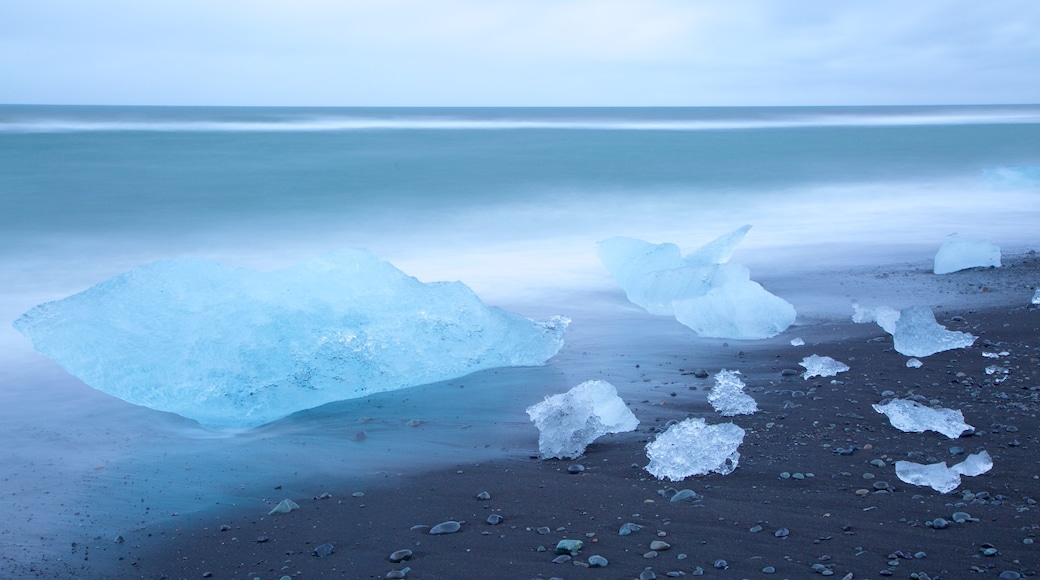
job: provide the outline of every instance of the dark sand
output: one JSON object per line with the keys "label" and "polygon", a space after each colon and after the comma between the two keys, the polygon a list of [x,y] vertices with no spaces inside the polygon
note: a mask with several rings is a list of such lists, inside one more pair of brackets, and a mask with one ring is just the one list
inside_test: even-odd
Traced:
{"label": "dark sand", "polygon": [[[1040,309],[1024,305],[976,311],[938,312],[938,319],[952,330],[965,330],[980,336],[973,347],[927,357],[923,368],[911,369],[877,325],[820,324],[797,329],[806,346],[740,350],[731,347],[761,412],[732,419],[747,431],[738,468],[731,474],[688,478],[681,482],[658,481],[641,468],[647,463],[643,447],[671,420],[702,416],[710,423],[724,422],[704,401],[703,393],[712,383],[672,364],[639,369],[649,378],[675,387],[628,402],[642,423],[636,432],[599,439],[576,461],[539,460],[531,456],[517,456],[412,475],[389,474],[363,481],[330,481],[294,498],[301,508],[286,515],[269,516],[266,511],[284,497],[272,480],[267,507],[241,507],[194,516],[148,530],[121,544],[100,538],[94,546],[74,546],[65,561],[69,574],[121,578],[385,578],[388,572],[409,567],[408,578],[637,578],[649,568],[658,578],[696,574],[722,578],[807,578],[819,574],[858,578],[967,578],[984,571],[991,579],[1008,570],[1032,577],[1040,565],[1040,465],[1037,412],[1040,407]],[[919,396],[943,407],[961,409],[977,433],[952,440],[934,432],[902,433],[871,408],[889,389],[899,397]],[[987,450],[995,463],[990,473],[965,479],[957,491],[945,495],[898,481],[893,465],[896,460],[957,462],[952,446],[971,453]],[[849,363],[851,370],[833,379],[785,377],[781,373],[814,352]],[[553,563],[553,550],[560,539],[581,539],[586,547],[569,563]],[[448,520],[463,521],[459,533],[435,536],[410,528]],[[959,511],[978,519],[936,530],[927,523]],[[697,491],[697,501],[671,502],[659,492],[668,487]],[[998,384],[983,370],[993,363],[1010,368],[1008,379]],[[410,559],[395,565],[387,557],[401,548],[414,551]],[[626,521],[645,527],[625,537],[617,532]],[[316,557],[315,548],[330,542],[336,549],[330,556]],[[586,568],[593,554],[609,560],[605,568]],[[1009,351],[999,362],[982,356],[982,352]],[[672,546],[655,554],[649,550],[654,539]],[[576,463],[587,467],[582,474],[569,474],[566,467]],[[781,472],[813,474],[803,479],[781,478]],[[853,455],[839,455],[834,448],[856,446]],[[504,518],[498,526],[485,523],[491,513]],[[875,492],[875,482],[888,483],[888,492]],[[989,544],[996,548],[994,556],[982,554]],[[718,559],[726,560],[727,569],[715,568]],[[968,489],[977,499],[964,501]],[[491,499],[476,499],[485,490]]]}
{"label": "dark sand", "polygon": [[[71,543],[42,528],[36,536],[17,530],[18,537],[48,549],[0,555],[0,577],[248,579],[386,578],[388,572],[409,568],[406,578],[631,579],[650,569],[660,578],[696,574],[721,578],[808,578],[823,572],[841,578],[968,578],[984,570],[991,579],[1008,570],[1032,577],[1040,568],[1040,431],[1040,310],[1028,303],[1040,269],[1031,253],[997,270],[977,270],[939,278],[917,265],[797,281],[785,292],[779,280],[767,285],[788,296],[800,289],[799,313],[820,296],[839,296],[845,315],[807,319],[775,340],[746,342],[691,341],[687,330],[627,305],[574,325],[565,349],[551,364],[569,387],[592,378],[613,382],[642,423],[636,432],[601,438],[576,461],[538,460],[536,430],[517,416],[509,427],[522,429],[519,446],[489,450],[486,459],[421,470],[408,464],[369,475],[301,477],[288,481],[248,472],[249,461],[229,466],[252,491],[240,501],[211,504],[211,491],[200,487],[196,504],[122,529],[119,537],[101,525],[68,531]],[[646,472],[645,446],[672,420],[703,416],[710,424],[731,420],[746,430],[738,468],[731,474],[687,478],[681,482],[658,481]],[[934,306],[940,323],[979,336],[974,346],[924,358],[924,368],[912,369],[879,326],[848,322],[848,298],[901,307],[892,297]],[[871,408],[886,391],[962,411],[976,432],[953,441],[937,433],[902,433]],[[901,482],[895,475],[895,460],[958,462],[953,445],[967,454],[987,450],[995,467],[946,495]],[[754,415],[723,419],[705,401],[713,379],[697,379],[691,371],[700,367],[714,374],[721,368],[739,370],[762,411]],[[807,379],[782,373],[813,353],[847,362],[851,370],[836,377]],[[555,564],[553,550],[560,539],[582,540],[585,548],[570,562]],[[431,526],[447,520],[463,521],[459,533],[434,536],[412,526]],[[113,486],[111,502],[124,502],[127,513],[140,511],[140,496]],[[927,523],[959,511],[978,519],[936,530]],[[673,503],[659,492],[667,488],[694,490],[698,500]],[[481,449],[480,430],[461,430],[459,448]],[[287,497],[301,507],[286,515],[268,516],[268,510]],[[1007,379],[998,383],[983,370],[994,363],[1011,369]],[[388,555],[403,548],[414,551],[409,561],[391,563]],[[315,557],[314,548],[330,542],[336,549],[329,556]],[[618,529],[629,521],[645,528],[622,537]],[[593,554],[609,560],[605,568],[586,568]],[[650,554],[651,541],[666,541],[671,548]],[[344,457],[330,454],[330,473]],[[308,455],[326,453],[319,445],[305,448]],[[504,518],[498,526],[486,523],[492,513]],[[573,463],[587,468],[580,474],[567,473]],[[1008,351],[997,361],[981,353]],[[626,337],[636,326],[644,329],[644,336]],[[805,339],[804,347],[788,344],[796,336]],[[876,482],[888,483],[888,491],[876,492]],[[811,477],[781,478],[782,471]],[[852,456],[835,450],[855,446]],[[150,485],[145,472],[138,485]],[[713,566],[722,558],[729,568]]]}

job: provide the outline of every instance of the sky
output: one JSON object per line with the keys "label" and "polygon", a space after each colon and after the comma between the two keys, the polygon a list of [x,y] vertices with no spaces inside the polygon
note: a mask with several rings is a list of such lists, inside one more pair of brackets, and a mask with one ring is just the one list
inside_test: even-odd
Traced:
{"label": "sky", "polygon": [[47,104],[365,106],[664,106],[994,104],[1040,103],[1040,3],[1036,0],[628,0],[33,0],[0,2],[0,104]]}

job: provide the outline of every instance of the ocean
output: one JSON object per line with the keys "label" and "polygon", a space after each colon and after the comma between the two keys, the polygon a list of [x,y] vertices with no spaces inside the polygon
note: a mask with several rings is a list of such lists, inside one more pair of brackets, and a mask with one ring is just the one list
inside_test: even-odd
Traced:
{"label": "ocean", "polygon": [[[847,294],[829,298],[806,281],[840,277],[845,271],[896,264],[926,265],[948,234],[989,240],[1011,254],[1040,246],[1040,105],[972,107],[547,109],[201,108],[0,106],[0,320],[0,416],[3,498],[10,511],[0,550],[17,558],[59,540],[133,534],[168,516],[267,499],[276,483],[290,496],[318,480],[386,474],[502,453],[528,453],[536,436],[522,410],[542,397],[607,372],[612,361],[663,345],[695,352],[699,342],[675,322],[649,316],[628,304],[595,255],[595,241],[618,235],[675,243],[687,252],[745,224],[754,226],[732,259],[750,266],[753,278],[796,305],[801,324],[850,313]],[[133,406],[88,388],[34,350],[9,324],[32,306],[67,296],[141,264],[173,256],[196,256],[267,271],[343,247],[365,247],[422,281],[460,280],[487,302],[537,319],[558,313],[575,317],[566,352],[543,368],[501,370],[309,411],[249,433],[212,433],[175,416]]]}

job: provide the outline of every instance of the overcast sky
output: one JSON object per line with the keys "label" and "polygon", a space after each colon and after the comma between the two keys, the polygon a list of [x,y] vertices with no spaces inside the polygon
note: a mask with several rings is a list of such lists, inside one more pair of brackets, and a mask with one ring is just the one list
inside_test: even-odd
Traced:
{"label": "overcast sky", "polygon": [[246,105],[417,106],[955,104],[1040,102],[1040,0],[629,0],[5,0],[0,3],[0,103]]}

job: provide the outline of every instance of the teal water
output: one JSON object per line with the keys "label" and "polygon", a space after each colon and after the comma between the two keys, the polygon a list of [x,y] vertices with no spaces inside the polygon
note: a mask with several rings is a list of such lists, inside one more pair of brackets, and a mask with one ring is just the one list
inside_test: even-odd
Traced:
{"label": "teal water", "polygon": [[[335,477],[526,448],[532,436],[522,409],[545,395],[612,371],[605,354],[678,352],[692,347],[688,333],[629,308],[595,256],[594,242],[618,234],[676,243],[688,251],[748,222],[753,228],[733,259],[751,266],[753,276],[795,293],[805,272],[929,260],[948,233],[990,240],[1011,253],[1040,246],[1040,106],[723,109],[283,109],[0,106],[0,321],[0,397],[0,431],[9,443],[1,458],[12,514],[0,545],[8,554],[66,540],[70,529],[89,537],[134,533],[165,513],[198,511],[222,501],[258,501],[277,479],[290,494],[300,473]],[[66,296],[141,264],[170,256],[200,256],[267,270],[347,245],[366,247],[422,280],[462,280],[487,301],[533,317],[574,315],[570,354],[547,367],[487,373],[459,384],[432,386],[304,414],[249,435],[217,436],[174,416],[134,407],[91,390],[42,357],[8,324],[34,305]],[[121,508],[128,489],[157,509],[149,514]],[[352,442],[360,416],[373,416],[367,447]],[[801,316],[822,305],[815,301],[795,302]],[[413,417],[430,422],[422,431],[401,426]],[[299,451],[307,444],[325,451],[319,458]]]}

